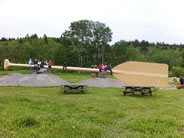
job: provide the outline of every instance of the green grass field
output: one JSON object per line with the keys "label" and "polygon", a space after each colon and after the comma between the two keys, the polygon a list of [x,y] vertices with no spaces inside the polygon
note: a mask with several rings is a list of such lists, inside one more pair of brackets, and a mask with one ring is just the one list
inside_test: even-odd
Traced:
{"label": "green grass field", "polygon": [[[37,87],[34,88],[30,87],[0,87],[0,137],[65,137],[69,138],[90,137],[123,137],[132,138],[136,137],[140,138],[155,137],[163,138],[172,137],[182,137],[181,132],[183,131],[184,123],[184,90],[166,91],[157,91],[153,93],[153,96],[141,96],[140,94],[123,96],[123,94],[119,88],[97,88],[87,87],[88,90],[85,94],[75,93],[62,94],[60,87],[45,87],[41,88]],[[64,73],[66,74],[54,73],[66,80],[71,82],[75,82],[90,78],[90,76],[86,74],[76,74]],[[0,71],[1,76],[10,72],[6,72]]]}

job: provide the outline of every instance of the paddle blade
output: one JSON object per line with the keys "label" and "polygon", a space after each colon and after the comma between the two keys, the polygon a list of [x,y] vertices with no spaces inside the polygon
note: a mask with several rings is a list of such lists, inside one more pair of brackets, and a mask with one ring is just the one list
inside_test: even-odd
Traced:
{"label": "paddle blade", "polygon": [[168,65],[166,64],[151,63],[145,62],[140,62],[130,61],[128,62],[127,62],[120,64],[113,68],[113,75],[114,77],[128,85],[133,86],[151,86],[163,88],[167,88],[168,86]]}

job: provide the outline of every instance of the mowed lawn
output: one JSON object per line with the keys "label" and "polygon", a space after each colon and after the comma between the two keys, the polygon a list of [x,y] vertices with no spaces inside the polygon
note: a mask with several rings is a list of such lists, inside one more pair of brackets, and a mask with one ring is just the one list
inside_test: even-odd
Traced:
{"label": "mowed lawn", "polygon": [[[87,87],[88,91],[84,94],[77,93],[71,93],[65,94],[61,92],[60,87],[41,87],[43,88],[35,87],[36,88],[28,87],[0,87],[0,137],[65,137],[69,138],[88,137],[133,137],[131,138],[138,137],[161,137],[159,138],[168,137],[183,137],[180,133],[184,132],[184,90],[179,90],[157,91],[153,93],[153,96],[141,96],[140,94],[123,96],[123,94],[119,88],[97,88]],[[66,78],[67,81],[74,81],[87,79],[91,76],[84,74],[74,74],[67,73],[58,75],[61,77]],[[76,80],[71,79],[74,75]],[[0,74],[4,74],[1,71]]]}

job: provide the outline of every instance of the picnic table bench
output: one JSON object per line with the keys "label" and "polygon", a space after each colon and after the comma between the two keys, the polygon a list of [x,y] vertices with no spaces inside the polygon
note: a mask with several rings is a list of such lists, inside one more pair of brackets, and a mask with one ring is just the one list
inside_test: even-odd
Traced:
{"label": "picnic table bench", "polygon": [[125,87],[125,88],[124,92],[123,90],[124,96],[128,93],[132,93],[133,96],[135,92],[137,92],[141,93],[141,95],[147,94],[151,94],[149,95],[152,96],[152,89],[150,89],[155,87],[151,86],[122,86]]}
{"label": "picnic table bench", "polygon": [[[62,89],[64,93],[67,93],[69,91],[78,91],[82,93],[83,93],[87,90],[86,89],[85,87],[88,85],[78,84],[67,84],[65,85],[61,85],[61,91]],[[63,88],[64,88],[64,89],[63,90]]]}

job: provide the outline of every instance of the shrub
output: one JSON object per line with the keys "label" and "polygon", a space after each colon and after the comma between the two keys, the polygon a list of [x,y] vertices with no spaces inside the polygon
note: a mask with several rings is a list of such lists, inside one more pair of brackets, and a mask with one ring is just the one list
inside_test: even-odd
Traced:
{"label": "shrub", "polygon": [[172,76],[177,77],[184,76],[184,69],[180,67],[174,67],[172,70]]}

